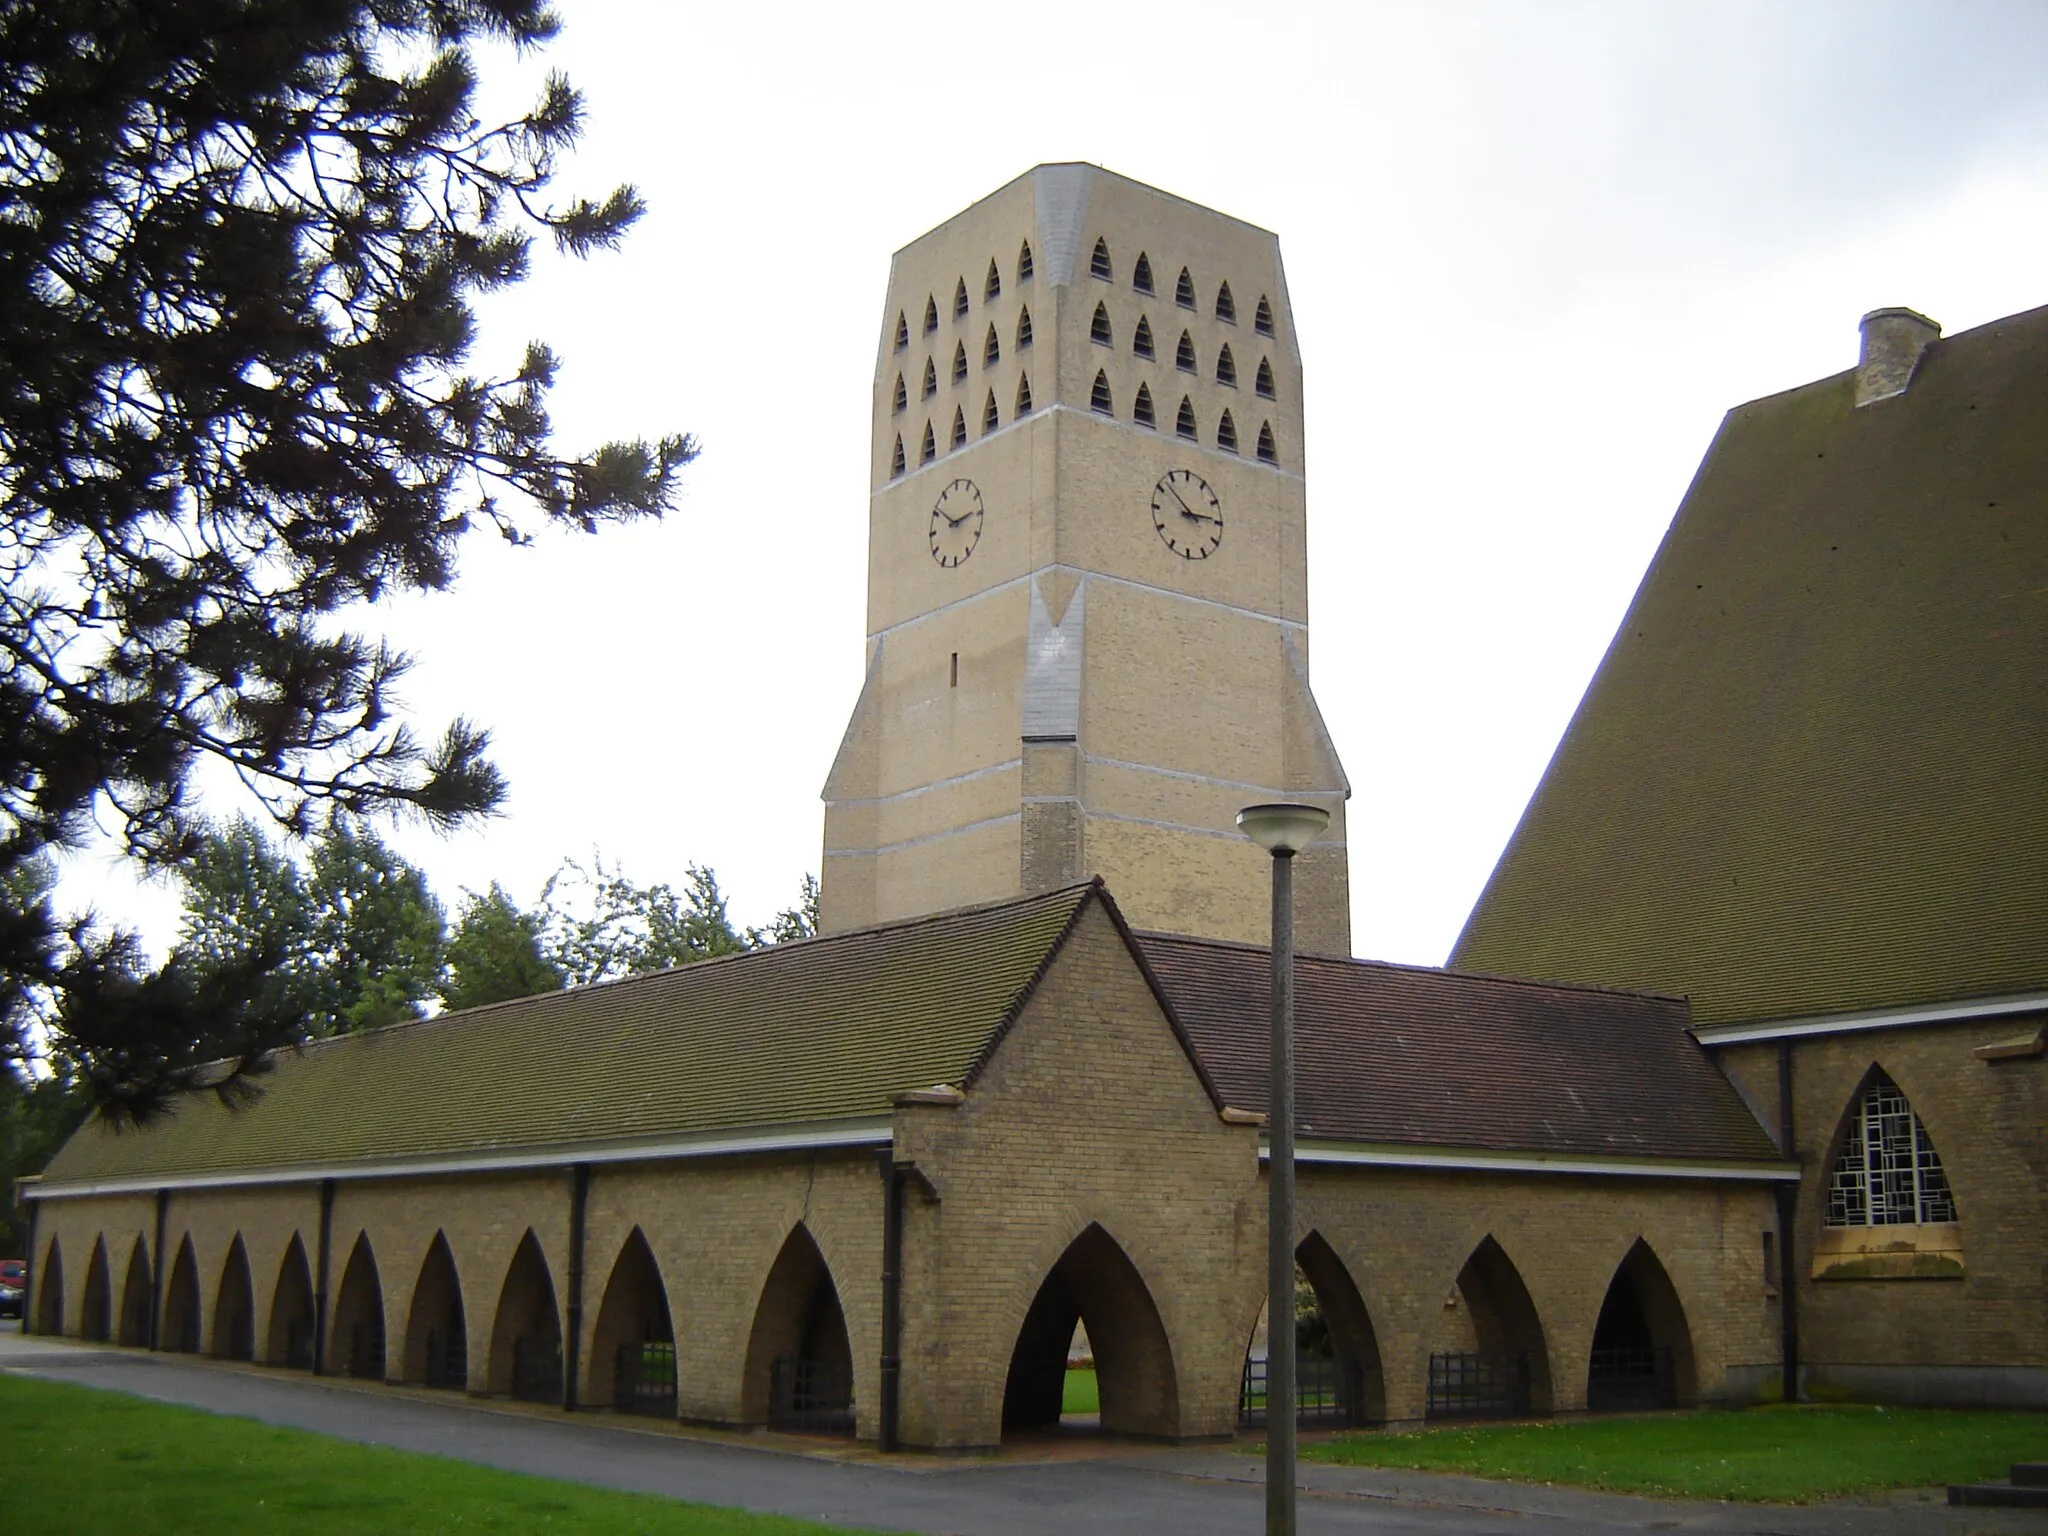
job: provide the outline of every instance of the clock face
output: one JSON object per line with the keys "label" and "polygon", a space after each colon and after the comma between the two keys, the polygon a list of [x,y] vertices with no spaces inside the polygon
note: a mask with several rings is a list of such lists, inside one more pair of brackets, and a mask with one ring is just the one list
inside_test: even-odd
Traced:
{"label": "clock face", "polygon": [[984,519],[984,506],[981,494],[972,481],[960,477],[951,482],[940,495],[931,512],[929,530],[930,550],[934,559],[942,568],[958,567],[972,554],[981,536]]}
{"label": "clock face", "polygon": [[1202,478],[1191,471],[1176,468],[1165,476],[1156,485],[1151,504],[1156,531],[1169,550],[1187,560],[1207,559],[1219,547],[1223,532],[1222,508],[1216,494]]}

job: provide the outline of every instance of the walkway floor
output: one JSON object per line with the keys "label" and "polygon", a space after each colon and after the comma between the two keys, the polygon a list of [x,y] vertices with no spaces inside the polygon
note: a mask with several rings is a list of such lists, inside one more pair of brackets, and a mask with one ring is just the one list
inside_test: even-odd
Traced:
{"label": "walkway floor", "polygon": [[[504,1405],[259,1369],[0,1333],[0,1370],[65,1381],[341,1437],[571,1481],[875,1529],[956,1536],[1065,1536],[1080,1529],[1110,1536],[1244,1536],[1262,1527],[1260,1458],[1241,1447],[1166,1449],[1086,1443],[1072,1449],[1041,1443],[1028,1455],[961,1461],[932,1457],[881,1458],[870,1451],[815,1448],[778,1437],[717,1435]],[[1799,1508],[1668,1502],[1428,1474],[1315,1466],[1303,1470],[1300,1528],[1311,1536],[1358,1532],[1541,1536],[1572,1532],[1673,1531],[1738,1536],[1972,1536],[1976,1533],[2041,1533],[2048,1525],[2029,1511],[1949,1510],[1937,1494]]]}

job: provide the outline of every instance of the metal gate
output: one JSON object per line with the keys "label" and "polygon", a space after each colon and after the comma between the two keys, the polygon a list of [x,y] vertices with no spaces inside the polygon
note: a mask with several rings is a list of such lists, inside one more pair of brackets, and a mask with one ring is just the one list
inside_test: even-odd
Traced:
{"label": "metal gate", "polygon": [[[1300,1356],[1296,1363],[1297,1424],[1315,1427],[1335,1427],[1356,1425],[1362,1374],[1351,1362],[1317,1356]],[[1263,1426],[1267,1421],[1268,1397],[1268,1367],[1266,1359],[1247,1357],[1242,1376],[1239,1421],[1245,1427]]]}
{"label": "metal gate", "polygon": [[513,1341],[511,1396],[517,1400],[556,1404],[562,1400],[563,1368],[560,1340],[552,1334],[530,1334],[516,1337]]}
{"label": "metal gate", "polygon": [[426,1342],[425,1384],[428,1388],[455,1390],[465,1389],[468,1383],[466,1333],[461,1327],[446,1330],[429,1329]]}
{"label": "metal gate", "polygon": [[1677,1395],[1673,1351],[1668,1348],[1595,1348],[1591,1354],[1587,1402],[1589,1412],[1645,1411],[1675,1407]]}
{"label": "metal gate", "polygon": [[354,1378],[383,1380],[385,1371],[385,1331],[381,1317],[356,1323],[351,1329],[348,1374]]}
{"label": "metal gate", "polygon": [[676,1347],[669,1340],[622,1344],[617,1353],[613,1406],[619,1411],[652,1416],[675,1417],[677,1401]]}
{"label": "metal gate", "polygon": [[1531,1411],[1528,1354],[1473,1353],[1434,1353],[1430,1357],[1426,1412],[1428,1418],[1469,1418],[1525,1416]]}
{"label": "metal gate", "polygon": [[851,1436],[854,1432],[851,1368],[841,1363],[795,1357],[780,1357],[773,1361],[769,1423],[772,1429],[806,1433]]}

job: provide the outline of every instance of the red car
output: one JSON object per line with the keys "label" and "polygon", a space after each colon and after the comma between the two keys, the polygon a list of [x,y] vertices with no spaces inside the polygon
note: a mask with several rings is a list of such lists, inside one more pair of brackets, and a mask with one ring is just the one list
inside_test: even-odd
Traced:
{"label": "red car", "polygon": [[23,1297],[26,1275],[25,1261],[20,1259],[0,1259],[0,1317],[22,1318],[23,1314]]}

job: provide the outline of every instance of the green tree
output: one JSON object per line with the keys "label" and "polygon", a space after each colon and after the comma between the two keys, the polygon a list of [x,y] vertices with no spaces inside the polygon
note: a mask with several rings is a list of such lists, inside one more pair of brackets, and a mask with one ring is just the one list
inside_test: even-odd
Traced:
{"label": "green tree", "polygon": [[62,1078],[29,1079],[0,1063],[0,1257],[25,1257],[29,1230],[25,1211],[15,1203],[14,1189],[17,1178],[39,1173],[83,1118],[89,1106],[88,1095],[80,1085]]}
{"label": "green tree", "polygon": [[733,927],[714,872],[695,863],[688,866],[681,891],[666,883],[639,886],[617,866],[607,867],[601,857],[594,857],[590,870],[570,860],[550,880],[541,897],[543,952],[568,982],[578,985],[677,966],[749,949],[748,938]]}
{"label": "green tree", "polygon": [[523,912],[496,881],[485,894],[468,893],[446,953],[446,972],[439,987],[442,1001],[449,1010],[473,1007],[562,989],[564,973],[545,956],[542,947],[542,914]]}
{"label": "green tree", "polygon": [[[580,96],[556,75],[526,115],[491,126],[475,116],[477,44],[543,45],[558,26],[543,0],[9,0],[0,9],[0,720],[0,1005],[62,991],[68,1001],[35,1014],[61,1031],[78,1018],[103,1022],[64,1047],[76,1058],[113,1053],[83,1075],[109,1115],[145,1118],[219,1056],[233,1061],[206,1079],[225,1092],[298,1027],[246,997],[206,1016],[177,1012],[197,997],[173,963],[147,988],[124,936],[61,921],[46,901],[18,904],[6,874],[50,848],[80,845],[107,824],[144,865],[174,868],[204,836],[191,787],[202,763],[225,767],[293,834],[327,819],[397,807],[446,826],[494,809],[505,792],[480,727],[457,718],[429,745],[393,714],[393,689],[409,660],[339,617],[397,591],[445,589],[465,533],[484,526],[519,544],[541,523],[583,530],[663,512],[695,447],[681,435],[559,453],[546,408],[556,357],[537,342],[510,368],[472,366],[475,298],[523,279],[536,232],[575,256],[614,245],[643,210],[632,188],[560,201],[550,188],[584,120]],[[32,1050],[30,1029],[6,1042],[17,1056]],[[116,1018],[144,1035],[110,1035]]]}
{"label": "green tree", "polygon": [[798,902],[795,906],[781,910],[766,925],[750,929],[747,936],[750,947],[759,947],[813,937],[818,933],[819,905],[819,882],[817,876],[807,873],[801,879]]}

